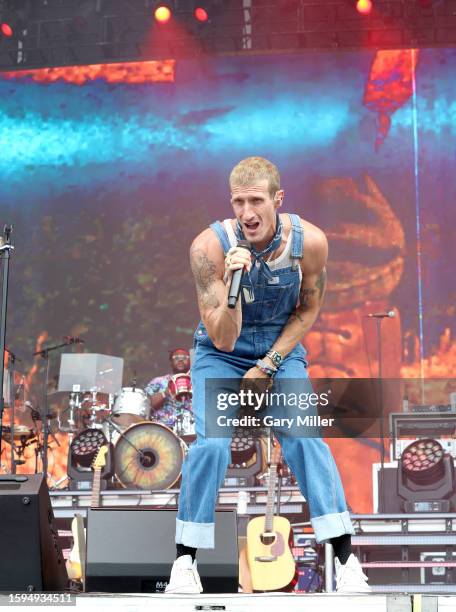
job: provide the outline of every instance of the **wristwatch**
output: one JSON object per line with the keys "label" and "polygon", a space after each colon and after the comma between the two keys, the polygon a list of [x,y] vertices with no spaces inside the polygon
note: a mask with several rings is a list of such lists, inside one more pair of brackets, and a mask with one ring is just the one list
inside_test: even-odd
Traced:
{"label": "wristwatch", "polygon": [[267,357],[269,357],[273,364],[277,369],[280,368],[281,365],[283,361],[283,358],[281,354],[273,349],[270,349],[266,354]]}

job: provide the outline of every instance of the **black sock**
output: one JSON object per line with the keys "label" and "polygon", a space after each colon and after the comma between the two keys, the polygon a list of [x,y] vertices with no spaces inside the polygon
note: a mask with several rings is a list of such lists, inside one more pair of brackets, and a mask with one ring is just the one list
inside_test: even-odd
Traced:
{"label": "black sock", "polygon": [[332,544],[335,556],[338,558],[341,564],[345,564],[352,553],[351,538],[351,534],[344,534],[340,536],[330,539],[331,544]]}
{"label": "black sock", "polygon": [[184,555],[191,555],[193,561],[195,560],[196,554],[197,549],[195,548],[186,546],[182,544],[177,544],[176,547],[176,559]]}

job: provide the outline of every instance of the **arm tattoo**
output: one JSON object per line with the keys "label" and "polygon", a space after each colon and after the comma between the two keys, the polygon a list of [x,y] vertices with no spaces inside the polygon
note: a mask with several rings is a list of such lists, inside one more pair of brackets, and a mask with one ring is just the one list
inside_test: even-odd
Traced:
{"label": "arm tattoo", "polygon": [[299,301],[300,299],[299,308],[302,310],[307,310],[309,307],[309,303],[311,299],[316,292],[316,288],[302,288],[300,292]]}
{"label": "arm tattoo", "polygon": [[220,303],[212,288],[213,283],[215,279],[216,269],[215,265],[200,248],[192,251],[191,262],[191,267],[196,283],[197,292],[203,307],[211,307],[216,308],[220,306]]}
{"label": "arm tattoo", "polygon": [[297,319],[302,323],[304,323],[303,313],[313,306],[311,302],[314,295],[318,292],[318,301],[321,303],[324,293],[326,285],[326,270],[323,268],[315,284],[314,288],[301,287],[299,298],[299,305],[290,316],[289,320],[292,321]]}
{"label": "arm tattoo", "polygon": [[326,286],[327,276],[326,270],[327,269],[323,268],[317,281],[316,285],[319,291],[319,301],[321,302],[322,299],[325,291]]}

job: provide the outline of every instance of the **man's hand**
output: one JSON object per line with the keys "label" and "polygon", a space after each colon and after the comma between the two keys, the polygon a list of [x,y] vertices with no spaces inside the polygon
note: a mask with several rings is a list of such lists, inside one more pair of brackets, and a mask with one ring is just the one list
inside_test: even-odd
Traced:
{"label": "man's hand", "polygon": [[250,251],[245,248],[241,247],[231,247],[227,253],[225,259],[225,273],[231,277],[232,273],[236,270],[246,268],[247,271],[250,271],[252,263]]}
{"label": "man's hand", "polygon": [[253,393],[262,394],[271,388],[273,384],[273,379],[263,372],[256,366],[254,366],[246,372],[241,380],[240,389],[247,391],[250,389]]}

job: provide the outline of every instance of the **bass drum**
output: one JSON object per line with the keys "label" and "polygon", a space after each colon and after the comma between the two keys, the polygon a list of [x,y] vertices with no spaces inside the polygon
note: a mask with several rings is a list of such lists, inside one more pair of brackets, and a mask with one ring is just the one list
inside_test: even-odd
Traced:
{"label": "bass drum", "polygon": [[159,423],[146,421],[132,425],[121,434],[116,443],[114,452],[116,476],[123,487],[131,489],[154,490],[161,490],[171,488],[180,478],[182,465],[185,454],[185,446],[179,438],[167,427]]}

